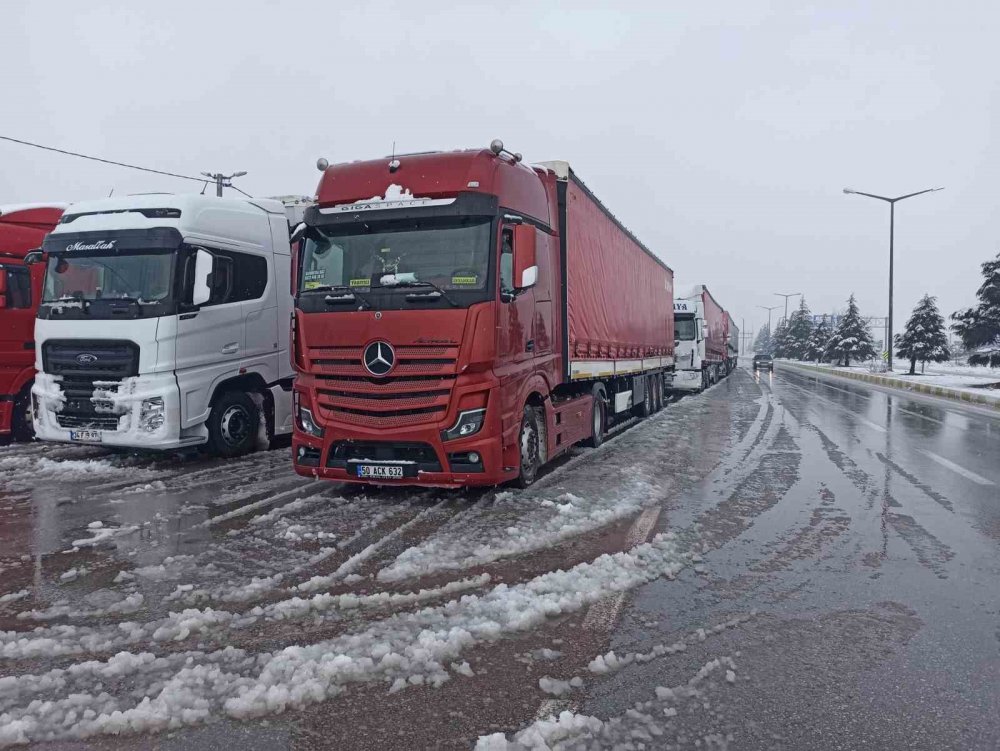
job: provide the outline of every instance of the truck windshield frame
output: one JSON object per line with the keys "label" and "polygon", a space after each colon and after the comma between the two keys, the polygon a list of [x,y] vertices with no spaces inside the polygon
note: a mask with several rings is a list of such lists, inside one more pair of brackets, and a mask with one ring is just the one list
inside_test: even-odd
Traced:
{"label": "truck windshield frame", "polygon": [[695,341],[697,337],[697,331],[696,320],[694,316],[677,316],[674,323],[675,333],[675,339],[678,341]]}
{"label": "truck windshield frame", "polygon": [[143,249],[116,248],[112,250],[95,250],[84,253],[78,252],[48,253],[38,318],[106,319],[160,317],[176,313],[179,283],[177,276],[178,250],[165,248]]}
{"label": "truck windshield frame", "polygon": [[496,218],[476,215],[382,220],[308,228],[299,259],[299,286],[295,303],[306,312],[331,312],[355,310],[359,305],[384,310],[436,309],[447,307],[466,307],[494,298]]}

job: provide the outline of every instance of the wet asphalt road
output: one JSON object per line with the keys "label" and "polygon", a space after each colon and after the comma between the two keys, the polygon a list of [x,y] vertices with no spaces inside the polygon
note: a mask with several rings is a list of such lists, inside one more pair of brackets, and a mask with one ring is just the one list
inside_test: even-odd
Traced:
{"label": "wet asphalt road", "polygon": [[0,677],[0,744],[27,742],[49,749],[380,748],[612,748],[999,748],[1000,740],[1000,416],[939,400],[900,395],[783,368],[771,376],[740,371],[702,395],[685,398],[594,450],[577,449],[530,490],[349,492],[294,476],[286,451],[270,451],[227,464],[198,457],[142,457],[72,446],[37,445],[0,447]]}

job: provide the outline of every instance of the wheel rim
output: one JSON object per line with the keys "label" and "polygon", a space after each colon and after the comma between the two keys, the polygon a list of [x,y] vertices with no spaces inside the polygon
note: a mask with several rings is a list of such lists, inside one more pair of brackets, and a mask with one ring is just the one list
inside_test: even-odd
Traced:
{"label": "wheel rim", "polygon": [[248,436],[251,430],[250,417],[246,409],[241,406],[232,405],[223,413],[220,423],[220,432],[223,439],[228,445],[233,446],[241,444]]}
{"label": "wheel rim", "polygon": [[520,443],[521,453],[522,471],[527,476],[533,475],[537,462],[539,445],[538,440],[538,435],[533,424],[529,422],[525,424],[522,430]]}
{"label": "wheel rim", "polygon": [[592,423],[593,433],[594,437],[599,440],[601,436],[602,430],[601,408],[599,403],[595,401],[593,409]]}

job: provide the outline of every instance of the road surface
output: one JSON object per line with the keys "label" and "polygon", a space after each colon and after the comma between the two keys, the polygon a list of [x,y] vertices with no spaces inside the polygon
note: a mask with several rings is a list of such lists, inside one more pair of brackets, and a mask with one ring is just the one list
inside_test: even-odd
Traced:
{"label": "road surface", "polygon": [[206,458],[112,454],[99,448],[38,444],[0,449],[0,746],[27,742],[47,749],[286,749],[543,748],[998,748],[1000,734],[1000,418],[981,411],[783,370],[757,377],[742,368],[704,394],[685,398],[595,449],[576,449],[529,490],[356,492],[294,476],[285,449],[226,463]]}

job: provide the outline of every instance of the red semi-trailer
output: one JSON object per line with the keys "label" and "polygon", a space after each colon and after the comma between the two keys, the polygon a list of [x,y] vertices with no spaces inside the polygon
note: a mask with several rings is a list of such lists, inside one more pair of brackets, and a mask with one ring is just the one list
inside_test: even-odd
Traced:
{"label": "red semi-trailer", "polygon": [[292,356],[296,371],[293,458],[298,474],[348,482],[459,486],[533,482],[541,465],[583,440],[599,446],[611,425],[633,415],[644,416],[660,408],[673,357],[673,273],[600,203],[564,161],[528,167],[496,141],[490,149],[423,154],[329,166],[322,160],[316,206],[307,210],[294,271],[295,306],[292,329]]}
{"label": "red semi-trailer", "polygon": [[674,316],[677,364],[671,388],[679,392],[700,392],[727,375],[730,371],[728,348],[728,315],[715,300],[705,285],[697,285],[687,296],[678,298],[674,304]]}
{"label": "red semi-trailer", "polygon": [[57,225],[65,205],[43,205],[0,206],[0,436],[12,435],[19,440],[29,440],[33,434],[30,410],[30,392],[34,377],[34,324],[43,280],[44,264],[25,265],[24,259],[28,252],[41,246],[43,238]]}

